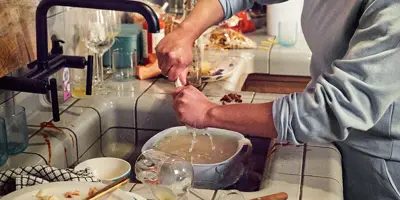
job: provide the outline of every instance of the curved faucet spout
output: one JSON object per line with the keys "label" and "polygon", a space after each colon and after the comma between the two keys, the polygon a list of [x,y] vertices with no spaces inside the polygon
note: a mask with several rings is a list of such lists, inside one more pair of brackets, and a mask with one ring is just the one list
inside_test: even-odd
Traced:
{"label": "curved faucet spout", "polygon": [[37,8],[36,15],[36,32],[37,54],[37,59],[38,67],[43,69],[48,67],[48,43],[47,36],[48,38],[47,25],[47,13],[49,9],[53,6],[64,6],[86,8],[109,10],[123,11],[128,12],[135,12],[140,14],[144,17],[147,22],[150,32],[154,33],[159,32],[160,28],[157,15],[151,7],[146,4],[142,2],[130,0],[41,0]]}

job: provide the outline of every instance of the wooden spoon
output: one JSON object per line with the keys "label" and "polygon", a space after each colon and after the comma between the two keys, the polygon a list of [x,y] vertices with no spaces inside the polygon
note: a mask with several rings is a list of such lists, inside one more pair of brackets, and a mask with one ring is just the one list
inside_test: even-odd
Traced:
{"label": "wooden spoon", "polygon": [[288,198],[288,194],[284,192],[280,192],[282,193],[271,194],[273,195],[268,195],[266,196],[253,199],[250,200],[287,200]]}

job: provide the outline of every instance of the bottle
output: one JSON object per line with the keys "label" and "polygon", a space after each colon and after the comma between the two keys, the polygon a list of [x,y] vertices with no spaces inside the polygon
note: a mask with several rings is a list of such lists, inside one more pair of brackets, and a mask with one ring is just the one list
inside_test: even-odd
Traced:
{"label": "bottle", "polygon": [[142,25],[143,25],[142,35],[143,39],[143,58],[144,64],[149,64],[149,54],[155,54],[155,49],[158,43],[164,38],[165,34],[165,25],[164,23],[157,14],[160,26],[160,31],[157,33],[149,33],[148,29],[148,25],[146,21],[144,21]]}
{"label": "bottle", "polygon": [[[62,68],[62,69],[51,76],[50,75],[49,79],[54,78],[56,78],[57,81],[58,99],[59,104],[62,104],[66,102],[71,96],[70,73],[70,69],[68,68]],[[61,40],[55,35],[51,36],[52,44],[51,55],[58,55],[63,54],[63,49],[60,43],[64,43],[65,42]],[[46,98],[48,102],[52,102],[51,101],[50,91],[46,94]]]}

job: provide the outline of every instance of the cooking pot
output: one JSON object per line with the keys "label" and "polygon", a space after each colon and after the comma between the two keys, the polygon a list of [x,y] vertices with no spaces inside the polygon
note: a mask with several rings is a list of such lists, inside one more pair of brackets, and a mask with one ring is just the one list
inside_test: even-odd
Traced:
{"label": "cooking pot", "polygon": [[[207,133],[211,135],[217,135],[226,137],[234,139],[238,142],[238,148],[235,154],[228,159],[219,163],[209,164],[193,164],[194,174],[194,187],[204,189],[221,189],[225,187],[229,186],[235,183],[240,177],[243,173],[244,169],[242,161],[246,158],[250,156],[252,152],[252,145],[250,141],[241,134],[237,132],[227,130],[212,128],[208,128]],[[186,133],[190,133],[185,125],[177,127],[170,128],[160,132],[147,141],[142,148],[142,153],[147,150],[152,149],[162,140],[167,137]],[[194,133],[200,134],[204,132],[204,130],[193,129]],[[247,145],[247,149],[243,148]]]}

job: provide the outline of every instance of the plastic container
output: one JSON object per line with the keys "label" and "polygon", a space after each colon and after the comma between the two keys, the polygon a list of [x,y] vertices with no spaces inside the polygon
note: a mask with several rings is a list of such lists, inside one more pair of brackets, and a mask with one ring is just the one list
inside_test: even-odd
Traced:
{"label": "plastic container", "polygon": [[151,54],[155,53],[155,49],[158,43],[164,38],[165,34],[165,24],[159,17],[160,31],[157,33],[149,33],[148,30],[148,25],[146,21],[143,24],[143,56],[144,64],[148,64],[149,62],[149,54]]}

